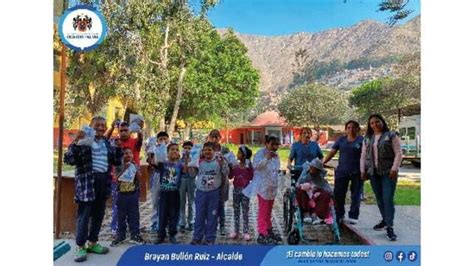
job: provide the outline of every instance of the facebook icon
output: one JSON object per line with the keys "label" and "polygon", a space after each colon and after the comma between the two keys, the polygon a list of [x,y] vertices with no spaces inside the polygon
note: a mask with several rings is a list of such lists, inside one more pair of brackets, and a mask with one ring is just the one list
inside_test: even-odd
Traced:
{"label": "facebook icon", "polygon": [[405,258],[405,253],[403,251],[399,251],[396,253],[396,257],[399,262],[402,262]]}
{"label": "facebook icon", "polygon": [[408,260],[411,262],[412,262],[416,261],[417,257],[417,253],[415,251],[411,251],[406,255],[408,256]]}

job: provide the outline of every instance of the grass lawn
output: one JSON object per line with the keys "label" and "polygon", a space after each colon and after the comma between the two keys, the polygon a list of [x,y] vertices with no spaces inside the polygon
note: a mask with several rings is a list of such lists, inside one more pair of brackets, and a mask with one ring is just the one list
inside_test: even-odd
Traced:
{"label": "grass lawn", "polygon": [[[395,193],[395,205],[405,205],[420,206],[421,196],[421,190],[420,183],[414,181],[398,180],[397,187]],[[371,187],[369,181],[366,181],[364,187],[364,195],[366,199],[365,202],[367,204],[376,204],[375,196]]]}

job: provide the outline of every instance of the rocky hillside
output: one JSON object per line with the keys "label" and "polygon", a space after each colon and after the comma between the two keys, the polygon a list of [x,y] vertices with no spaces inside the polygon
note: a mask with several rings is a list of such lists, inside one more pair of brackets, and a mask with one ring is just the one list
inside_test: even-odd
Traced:
{"label": "rocky hillside", "polygon": [[[402,55],[420,52],[420,17],[418,16],[405,24],[393,27],[382,23],[369,20],[361,22],[349,28],[338,28],[316,33],[299,33],[291,35],[277,36],[261,36],[235,33],[248,49],[248,54],[254,65],[261,73],[261,91],[266,105],[274,106],[280,94],[290,88],[304,82],[318,82],[326,84],[342,89],[349,89],[369,80],[390,74],[392,67]],[[298,51],[303,52],[301,56],[294,56]]]}

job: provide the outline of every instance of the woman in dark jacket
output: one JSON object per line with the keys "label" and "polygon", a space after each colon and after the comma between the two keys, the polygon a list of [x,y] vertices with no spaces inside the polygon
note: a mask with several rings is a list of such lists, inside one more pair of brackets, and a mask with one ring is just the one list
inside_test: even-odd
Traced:
{"label": "woman in dark jacket", "polygon": [[374,114],[369,117],[366,136],[364,138],[360,163],[361,178],[365,181],[369,177],[372,188],[376,197],[377,203],[382,219],[378,224],[374,226],[374,230],[381,230],[386,229],[387,237],[390,241],[396,241],[397,237],[393,229],[393,225],[395,209],[394,204],[394,196],[396,187],[399,168],[402,157],[400,139],[395,132],[390,130],[382,116],[378,114]]}

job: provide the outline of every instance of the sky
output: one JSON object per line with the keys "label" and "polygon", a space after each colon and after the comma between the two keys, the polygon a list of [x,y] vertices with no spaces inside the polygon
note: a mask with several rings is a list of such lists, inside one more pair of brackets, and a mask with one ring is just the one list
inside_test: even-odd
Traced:
{"label": "sky", "polygon": [[[290,34],[298,32],[317,32],[339,27],[349,27],[363,20],[371,19],[379,21],[383,23],[387,22],[390,16],[390,12],[378,12],[378,4],[383,0],[346,0],[346,4],[343,0],[221,0],[221,2],[209,12],[209,18],[215,27],[220,28],[226,28],[230,27],[238,32],[248,34],[268,35],[269,36]],[[420,14],[420,0],[410,0],[407,9],[415,11],[409,17],[398,23],[402,24]]]}

